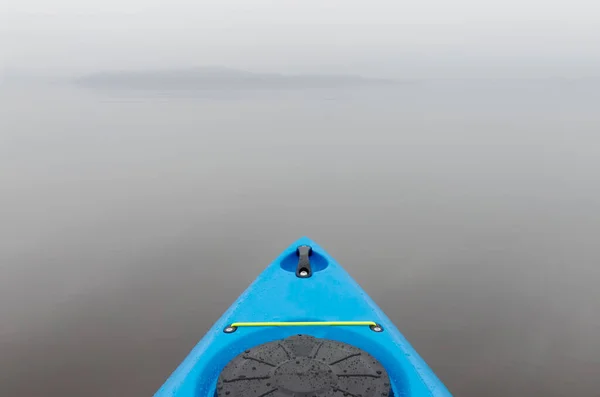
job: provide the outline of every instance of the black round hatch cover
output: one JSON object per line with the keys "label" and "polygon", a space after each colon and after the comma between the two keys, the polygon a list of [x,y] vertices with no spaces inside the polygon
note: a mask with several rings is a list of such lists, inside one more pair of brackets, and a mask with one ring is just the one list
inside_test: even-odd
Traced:
{"label": "black round hatch cover", "polygon": [[391,388],[388,375],[382,365],[371,355],[353,346],[332,340],[314,338],[310,336],[299,335],[257,346],[239,355],[230,362],[220,374],[217,385],[217,397],[291,397],[354,396],[354,397],[389,396]]}

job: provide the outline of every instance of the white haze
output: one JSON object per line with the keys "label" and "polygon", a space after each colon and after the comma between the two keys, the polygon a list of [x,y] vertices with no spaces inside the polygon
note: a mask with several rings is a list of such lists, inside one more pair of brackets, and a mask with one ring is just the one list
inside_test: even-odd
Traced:
{"label": "white haze", "polygon": [[136,0],[84,2],[69,0],[1,0],[6,3],[0,10],[0,55],[5,70],[26,70],[38,73],[79,73],[109,69],[138,69],[220,65],[258,71],[347,73],[408,78],[500,78],[597,77],[600,69],[600,6],[593,0],[513,0],[489,2],[468,0],[384,1],[315,1],[262,0],[256,1],[181,1]]}

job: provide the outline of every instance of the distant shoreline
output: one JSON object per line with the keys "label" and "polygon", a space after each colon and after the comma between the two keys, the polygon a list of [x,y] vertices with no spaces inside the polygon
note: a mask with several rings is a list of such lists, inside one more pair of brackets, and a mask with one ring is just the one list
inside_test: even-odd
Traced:
{"label": "distant shoreline", "polygon": [[290,75],[270,73],[256,73],[220,67],[197,67],[199,68],[164,70],[142,71],[111,71],[94,73],[85,75],[74,81],[78,85],[94,88],[152,89],[194,90],[229,89],[292,89],[315,88],[336,88],[380,85],[391,85],[398,82],[394,80],[370,78],[352,75]]}

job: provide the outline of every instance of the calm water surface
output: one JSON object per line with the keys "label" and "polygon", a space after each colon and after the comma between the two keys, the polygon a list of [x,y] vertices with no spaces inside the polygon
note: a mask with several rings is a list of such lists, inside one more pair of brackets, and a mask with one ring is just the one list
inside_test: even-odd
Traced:
{"label": "calm water surface", "polygon": [[337,258],[386,312],[456,396],[593,396],[600,390],[600,137],[600,87],[574,82],[453,82],[409,85],[395,88],[336,91],[237,93],[114,93],[63,87],[0,88],[0,395],[29,396],[151,396],[209,327],[255,277],[287,244],[306,234]]}

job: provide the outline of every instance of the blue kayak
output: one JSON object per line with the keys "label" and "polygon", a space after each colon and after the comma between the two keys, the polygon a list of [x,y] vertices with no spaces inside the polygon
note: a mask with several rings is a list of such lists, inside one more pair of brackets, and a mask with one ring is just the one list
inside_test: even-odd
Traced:
{"label": "blue kayak", "polygon": [[244,397],[396,396],[452,396],[448,390],[376,304],[335,260],[309,238],[302,238],[293,244],[271,263],[221,317],[200,341],[156,393],[155,397]]}

